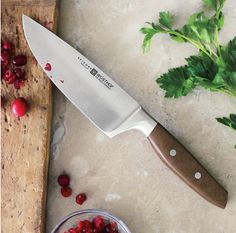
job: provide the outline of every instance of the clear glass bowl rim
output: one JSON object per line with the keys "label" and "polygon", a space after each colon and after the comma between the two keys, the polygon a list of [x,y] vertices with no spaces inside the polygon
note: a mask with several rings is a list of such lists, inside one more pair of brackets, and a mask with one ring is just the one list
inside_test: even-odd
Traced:
{"label": "clear glass bowl rim", "polygon": [[100,215],[106,218],[112,219],[112,221],[117,222],[120,228],[126,233],[131,233],[127,226],[122,220],[106,211],[95,209],[83,209],[85,210],[81,210],[73,212],[64,217],[53,229],[51,232],[52,233],[56,233],[60,228],[63,224],[71,218],[76,216],[80,216],[84,214],[91,214]]}

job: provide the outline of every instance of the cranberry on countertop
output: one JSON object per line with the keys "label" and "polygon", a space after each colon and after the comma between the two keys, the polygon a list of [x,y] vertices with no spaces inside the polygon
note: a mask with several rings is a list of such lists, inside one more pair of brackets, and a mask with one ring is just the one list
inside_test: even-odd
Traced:
{"label": "cranberry on countertop", "polygon": [[81,193],[77,195],[76,198],[76,203],[80,205],[82,205],[87,199],[87,197],[85,193]]}
{"label": "cranberry on countertop", "polygon": [[16,99],[15,99],[12,104],[12,110],[15,115],[15,116],[20,117],[24,116],[28,110],[28,105],[25,99],[21,97]]}
{"label": "cranberry on countertop", "polygon": [[26,64],[27,62],[27,57],[25,55],[21,54],[19,55],[17,55],[13,57],[12,62],[14,65],[18,66],[22,66]]}
{"label": "cranberry on countertop", "polygon": [[72,189],[69,187],[62,187],[61,189],[61,193],[63,197],[68,197],[72,195]]}
{"label": "cranberry on countertop", "polygon": [[70,182],[70,177],[68,175],[64,174],[63,174],[59,176],[57,182],[58,180],[58,184],[63,187],[65,187],[69,186]]}

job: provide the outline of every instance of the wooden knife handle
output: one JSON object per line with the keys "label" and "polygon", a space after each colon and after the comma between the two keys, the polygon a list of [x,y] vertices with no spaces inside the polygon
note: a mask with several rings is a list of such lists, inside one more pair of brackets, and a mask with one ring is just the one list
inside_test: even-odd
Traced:
{"label": "wooden knife handle", "polygon": [[163,162],[175,173],[187,184],[194,190],[207,200],[212,203],[221,208],[225,208],[227,200],[228,193],[204,168],[184,147],[184,146],[179,143],[164,127],[158,124],[151,133],[148,138],[154,149]]}

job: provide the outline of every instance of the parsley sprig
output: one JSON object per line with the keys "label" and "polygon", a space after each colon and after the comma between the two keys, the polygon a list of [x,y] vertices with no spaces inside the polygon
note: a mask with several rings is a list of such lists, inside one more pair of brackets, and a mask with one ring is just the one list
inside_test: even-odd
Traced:
{"label": "parsley sprig", "polygon": [[159,23],[156,24],[147,22],[147,24],[150,24],[150,27],[141,28],[141,32],[145,34],[145,40],[144,38],[143,48],[145,52],[150,51],[150,45],[152,37],[156,34],[161,33],[165,33],[170,35],[171,39],[180,42],[188,42],[192,44],[207,55],[212,59],[217,58],[218,56],[214,50],[219,48],[218,31],[223,27],[224,21],[224,16],[222,12],[222,8],[224,4],[225,0],[203,0],[207,5],[215,10],[214,16],[208,17],[203,12],[195,13],[189,17],[186,25],[179,29],[173,29],[173,16],[168,12],[159,12]]}
{"label": "parsley sprig", "polygon": [[[232,112],[229,116],[229,117],[216,118],[216,119],[218,122],[223,124],[227,126],[236,131],[236,114],[232,114]],[[234,146],[235,148],[236,150],[236,145]]]}
{"label": "parsley sprig", "polygon": [[[198,54],[186,58],[186,64],[180,67],[169,69],[168,72],[160,76],[156,81],[165,92],[165,97],[171,97],[176,98],[187,95],[189,93],[195,88],[199,86],[211,91],[217,92],[221,92],[236,98],[236,36],[225,46],[219,44],[219,32],[222,28],[224,24],[224,16],[222,9],[226,0],[202,0],[206,6],[212,10],[212,14],[209,16],[202,11],[191,15],[184,26],[180,28],[174,28],[174,16],[169,12],[159,12],[159,19],[157,23],[151,22],[147,22],[148,26],[140,29],[140,30],[144,35],[144,39],[142,47],[144,52],[148,52],[150,50],[151,42],[154,36],[162,33],[164,34],[168,34],[172,40],[182,43],[190,43],[200,50]],[[220,122],[230,122],[226,118],[222,118],[224,120],[219,120],[221,118],[216,119]],[[232,124],[228,125],[226,126],[232,126]]]}
{"label": "parsley sprig", "polygon": [[141,28],[140,31],[145,35],[143,43],[143,48],[144,52],[148,52],[150,49],[151,41],[154,36],[161,33],[169,34],[170,38],[178,42],[187,42],[192,44],[199,49],[199,54],[196,56],[192,56],[186,59],[187,65],[169,70],[169,71],[161,76],[157,81],[162,89],[164,89],[166,93],[166,97],[178,97],[187,95],[190,92],[197,86],[201,86],[211,91],[218,91],[236,97],[236,37],[225,46],[219,45],[219,32],[223,26],[224,22],[224,16],[222,10],[225,0],[204,0],[202,1],[215,12],[210,16],[206,16],[204,12],[195,13],[189,17],[188,21],[182,28],[178,29],[173,28],[174,17],[168,12],[159,12],[159,23],[152,23],[148,22],[149,26]]}

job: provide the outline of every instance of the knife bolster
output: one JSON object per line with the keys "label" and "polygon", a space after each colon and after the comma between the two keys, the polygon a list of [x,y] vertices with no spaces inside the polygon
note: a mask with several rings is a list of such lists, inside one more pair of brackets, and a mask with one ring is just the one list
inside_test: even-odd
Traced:
{"label": "knife bolster", "polygon": [[109,137],[113,137],[116,135],[131,129],[136,129],[140,131],[147,137],[148,137],[158,123],[149,115],[140,107],[135,111],[127,118],[115,129],[110,132],[105,132]]}

